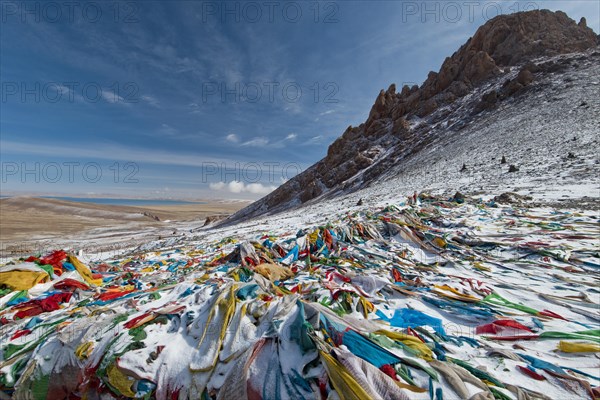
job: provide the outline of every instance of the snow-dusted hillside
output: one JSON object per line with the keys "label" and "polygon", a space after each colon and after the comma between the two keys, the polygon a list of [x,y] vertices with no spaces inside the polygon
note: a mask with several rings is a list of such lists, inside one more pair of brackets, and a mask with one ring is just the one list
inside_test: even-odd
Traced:
{"label": "snow-dusted hillside", "polygon": [[[415,190],[463,190],[471,193],[531,188],[533,195],[556,197],[548,192],[573,186],[572,192],[580,196],[597,197],[598,158],[595,152],[600,131],[600,49],[597,36],[581,21],[578,25],[561,12],[540,11],[499,17],[488,22],[454,54],[446,59],[439,73],[431,72],[421,87],[404,87],[399,94],[394,85],[379,94],[366,122],[357,127],[350,127],[330,146],[326,157],[270,194],[238,212],[224,224],[233,223],[267,213],[272,214],[304,204],[316,203],[369,186],[383,186],[375,191],[411,193]],[[514,165],[519,171],[508,173],[509,166]],[[507,164],[499,164],[504,154]]]}
{"label": "snow-dusted hillside", "polygon": [[[456,103],[437,111],[426,120],[414,121],[417,141],[413,146],[421,149],[411,154],[403,154],[403,144],[390,151],[390,155],[381,162],[386,171],[369,185],[377,192],[395,190],[402,192],[442,190],[494,194],[507,191],[518,191],[538,198],[559,201],[562,195],[585,196],[598,199],[600,192],[600,157],[597,151],[600,141],[600,52],[596,51],[557,57],[542,62],[552,62],[563,67],[564,71],[541,75],[524,93],[498,103],[496,107],[474,116],[470,113],[482,95],[492,90],[497,90],[518,72],[516,67],[504,77],[481,87],[471,95]],[[519,168],[518,172],[508,172],[510,164]],[[502,155],[506,160],[506,164],[501,164]],[[463,163],[467,170],[461,171]]]}

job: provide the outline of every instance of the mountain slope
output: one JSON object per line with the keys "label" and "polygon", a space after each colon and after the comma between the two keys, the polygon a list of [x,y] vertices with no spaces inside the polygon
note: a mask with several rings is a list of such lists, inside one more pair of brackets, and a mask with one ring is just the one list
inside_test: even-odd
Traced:
{"label": "mountain slope", "polygon": [[[587,151],[597,131],[597,86],[590,84],[598,74],[599,38],[586,24],[584,19],[577,24],[564,13],[542,10],[499,16],[487,22],[456,52],[445,60],[439,72],[431,72],[421,87],[404,87],[398,94],[394,84],[379,94],[366,122],[356,127],[350,127],[330,146],[326,157],[270,194],[235,214],[224,223],[233,223],[267,213],[279,212],[318,199],[329,198],[395,177],[394,185],[404,191],[408,190],[407,172],[426,176],[435,168],[438,186],[450,187],[448,179],[475,155],[489,154],[488,161],[497,156],[499,161],[503,146],[510,155],[511,162],[524,164],[528,161],[528,147],[521,144],[537,140],[536,149],[543,151],[557,142],[555,137],[574,130],[581,131],[581,140],[573,145],[581,155]],[[527,173],[523,168],[519,174],[508,175],[498,166],[487,172],[484,165],[472,166],[453,178],[459,184],[464,181],[483,184],[493,176],[502,176],[505,184]],[[596,163],[578,174],[587,177],[598,168]],[[429,188],[432,182],[420,179],[418,190]],[[546,183],[557,174],[545,176],[542,172],[537,178]],[[494,126],[494,131],[482,135],[480,130]],[[524,111],[520,107],[527,107],[527,118],[518,118]],[[572,97],[582,97],[580,110],[573,104],[580,100]],[[495,151],[477,146],[496,146]],[[554,134],[538,134],[543,125],[545,132]],[[527,129],[527,121],[537,121]],[[541,111],[539,101],[547,102]],[[565,116],[564,109],[575,110]],[[450,165],[446,162],[449,158],[456,161]],[[511,121],[507,126],[502,120]],[[573,56],[559,56],[569,53]]]}

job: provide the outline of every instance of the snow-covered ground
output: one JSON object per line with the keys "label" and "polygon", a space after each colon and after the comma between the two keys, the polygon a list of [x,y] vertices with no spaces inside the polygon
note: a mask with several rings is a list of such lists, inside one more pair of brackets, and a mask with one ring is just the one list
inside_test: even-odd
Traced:
{"label": "snow-covered ground", "polygon": [[[114,260],[91,261],[97,254],[81,258],[106,281],[94,290],[77,289],[61,308],[36,314],[39,321],[15,316],[32,306],[12,305],[14,292],[0,298],[2,324],[0,372],[7,394],[16,386],[15,398],[57,396],[69,389],[90,395],[100,391],[132,397],[151,393],[158,398],[198,398],[205,388],[210,395],[229,399],[257,389],[263,398],[319,398],[318,391],[334,399],[338,394],[390,398],[430,399],[429,389],[446,399],[493,397],[491,392],[511,398],[590,398],[589,385],[597,386],[598,334],[600,295],[597,286],[599,223],[596,213],[497,205],[468,199],[465,203],[423,198],[418,205],[407,205],[404,197],[383,196],[378,205],[342,206],[334,201],[217,230],[196,229],[189,237],[147,243]],[[57,292],[51,289],[67,278],[88,284],[90,280],[77,272],[67,272],[29,290],[28,299],[43,299]],[[392,363],[403,385],[402,390],[377,368]],[[368,374],[368,383],[355,393],[343,384],[362,382],[360,373]],[[279,263],[279,268],[255,266],[269,260]],[[570,346],[577,349],[587,342],[586,352],[569,352]],[[345,367],[351,377],[335,377]],[[357,333],[346,340],[347,329]],[[312,327],[302,336],[302,326]],[[331,352],[338,361],[326,357]]]}

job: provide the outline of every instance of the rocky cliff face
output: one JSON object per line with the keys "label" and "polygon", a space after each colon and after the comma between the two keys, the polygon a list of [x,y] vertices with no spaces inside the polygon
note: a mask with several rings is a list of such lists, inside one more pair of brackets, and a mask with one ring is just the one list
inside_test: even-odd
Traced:
{"label": "rocky cliff face", "polygon": [[600,45],[600,38],[587,26],[584,18],[578,24],[562,12],[540,10],[499,16],[487,22],[456,52],[446,59],[437,73],[432,71],[422,86],[404,87],[398,92],[394,84],[379,93],[366,122],[356,127],[351,126],[329,147],[326,157],[273,192],[232,216],[227,222],[234,222],[270,212],[276,212],[305,203],[319,197],[327,197],[363,187],[392,168],[398,168],[403,157],[425,149],[431,140],[426,136],[430,127],[442,123],[450,129],[458,130],[468,122],[463,119],[456,121],[450,115],[457,102],[492,80],[502,80],[502,86],[488,91],[469,104],[471,116],[494,108],[505,99],[523,92],[535,79],[535,75],[555,72],[564,66],[551,62],[538,64],[531,62],[537,58],[584,51]]}

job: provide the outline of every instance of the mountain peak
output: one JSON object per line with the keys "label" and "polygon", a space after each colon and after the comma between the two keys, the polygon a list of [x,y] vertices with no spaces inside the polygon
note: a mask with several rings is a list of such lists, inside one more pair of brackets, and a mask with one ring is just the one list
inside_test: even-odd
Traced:
{"label": "mountain peak", "polygon": [[598,37],[587,25],[584,19],[578,24],[561,11],[553,12],[546,10],[535,10],[533,11],[498,16],[492,19],[479,28],[476,33],[459,51],[474,52],[484,51],[500,66],[511,66],[536,57],[546,56],[583,51],[598,44]]}

